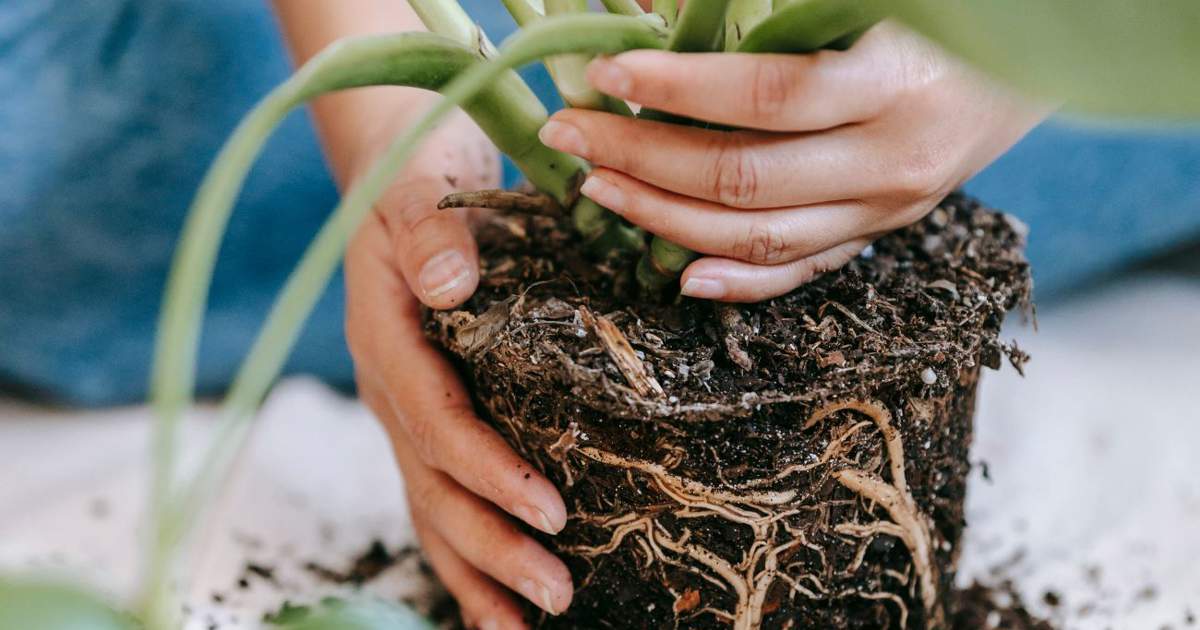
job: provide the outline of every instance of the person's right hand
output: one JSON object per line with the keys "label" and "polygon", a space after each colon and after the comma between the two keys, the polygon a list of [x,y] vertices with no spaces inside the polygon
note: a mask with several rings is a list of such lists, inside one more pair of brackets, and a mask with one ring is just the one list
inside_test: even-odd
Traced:
{"label": "person's right hand", "polygon": [[[423,336],[420,303],[440,309],[454,307],[469,297],[478,283],[478,254],[464,215],[435,209],[441,197],[457,190],[495,188],[499,163],[494,148],[464,115],[443,124],[404,174],[394,183],[356,234],[346,256],[347,311],[346,334],[353,358],[361,397],[387,427],[404,480],[415,529],[432,567],[459,604],[467,627],[489,629],[526,628],[513,591],[550,613],[564,612],[572,597],[573,585],[567,567],[524,532],[512,517],[548,534],[555,534],[566,524],[566,507],[553,484],[514,452],[498,433],[475,416],[470,398],[451,364]],[[365,172],[383,147],[374,147],[353,157],[349,180]],[[385,142],[395,136],[402,121],[393,129],[382,129],[371,135]]]}

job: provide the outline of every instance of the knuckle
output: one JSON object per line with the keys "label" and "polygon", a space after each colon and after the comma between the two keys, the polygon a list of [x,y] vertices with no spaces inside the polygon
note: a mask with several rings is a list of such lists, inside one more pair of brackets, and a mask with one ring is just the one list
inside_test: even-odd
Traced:
{"label": "knuckle", "polygon": [[790,100],[794,87],[794,75],[785,61],[772,59],[762,59],[756,64],[752,76],[748,93],[750,113],[758,120],[763,121],[773,119],[783,112]]}
{"label": "knuckle", "polygon": [[407,234],[414,234],[425,222],[440,216],[436,206],[438,199],[433,199],[419,191],[435,191],[442,190],[446,185],[445,180],[440,180],[434,176],[422,176],[404,182],[402,189],[398,195],[394,206],[385,214],[389,215],[387,223]]}
{"label": "knuckle", "polygon": [[781,228],[773,223],[757,223],[750,226],[744,235],[734,243],[734,256],[745,261],[759,265],[766,265],[778,262],[789,248],[788,243]]}
{"label": "knuckle", "polygon": [[715,146],[712,172],[709,179],[712,187],[712,198],[720,203],[732,207],[745,208],[751,206],[757,198],[761,167],[758,152],[746,149],[742,143],[731,138],[722,138]]}
{"label": "knuckle", "polygon": [[939,150],[935,147],[927,144],[917,144],[904,153],[901,163],[895,172],[896,182],[896,192],[902,197],[910,199],[923,199],[939,195],[944,185],[944,161]]}
{"label": "knuckle", "polygon": [[410,508],[414,521],[424,526],[439,522],[437,515],[444,492],[434,483],[425,480],[425,482],[412,484],[409,487]]}
{"label": "knuckle", "polygon": [[419,418],[415,418],[410,414],[406,414],[405,421],[405,428],[411,444],[421,461],[430,466],[434,466],[437,458],[435,444],[436,440],[435,429],[435,423]]}

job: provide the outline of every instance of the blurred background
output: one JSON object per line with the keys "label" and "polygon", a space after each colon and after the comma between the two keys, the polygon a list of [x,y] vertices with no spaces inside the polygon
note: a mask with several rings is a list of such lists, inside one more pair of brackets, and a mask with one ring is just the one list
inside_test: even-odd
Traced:
{"label": "blurred background", "polygon": [[[159,302],[170,258],[191,194],[227,134],[258,97],[289,74],[290,64],[267,6],[240,0],[198,2],[42,0],[0,4],[0,447],[0,570],[38,568],[81,571],[120,594],[132,586],[149,420],[144,401]],[[1006,333],[1034,355],[1023,381],[1008,369],[985,377],[974,460],[980,463],[970,495],[970,529],[962,579],[1012,580],[1038,611],[1071,627],[1153,628],[1184,625],[1200,608],[1200,483],[1192,464],[1200,426],[1194,391],[1200,360],[1200,127],[1117,128],[1092,121],[1053,119],[965,186],[968,191],[1028,223],[1040,327],[1013,327]],[[269,400],[254,448],[243,459],[238,482],[205,535],[203,569],[191,602],[197,611],[226,620],[322,587],[302,568],[307,561],[338,562],[378,537],[394,549],[413,544],[398,479],[383,435],[351,395],[352,372],[342,337],[342,284],[338,278],[326,294],[288,365],[289,376]],[[302,111],[290,117],[260,159],[234,215],[217,268],[197,378],[203,393],[216,394],[228,383],[283,279],[337,199],[309,122]],[[250,585],[239,598],[214,603],[210,592],[235,588],[248,559],[281,567],[276,586]],[[413,563],[373,587],[385,592],[426,593],[429,583]],[[511,26],[491,0],[465,1],[499,41]],[[213,410],[202,406],[189,421],[190,440],[205,437]],[[533,85],[549,85],[536,67],[525,72]]]}

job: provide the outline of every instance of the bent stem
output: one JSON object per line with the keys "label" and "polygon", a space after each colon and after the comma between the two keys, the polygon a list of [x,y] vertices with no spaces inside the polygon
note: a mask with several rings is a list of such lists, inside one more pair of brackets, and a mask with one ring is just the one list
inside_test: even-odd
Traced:
{"label": "bent stem", "polygon": [[[347,53],[324,53],[263,102],[229,141],[205,181],[190,212],[180,249],[174,261],[160,327],[153,388],[158,415],[155,471],[168,476],[155,484],[156,531],[149,577],[150,590],[143,617],[150,628],[171,628],[174,616],[170,595],[170,571],[178,544],[186,535],[201,505],[224,478],[232,458],[245,438],[247,421],[279,373],[301,327],[337,267],[350,235],[429,132],[456,107],[500,107],[489,96],[502,94],[503,78],[516,67],[550,55],[569,53],[610,54],[636,48],[661,48],[663,34],[644,20],[614,15],[578,15],[540,21],[512,37],[495,61],[473,64],[460,69],[459,77],[442,86],[444,97],[389,147],[385,154],[342,200],[293,271],[238,374],[222,408],[217,437],[206,452],[200,474],[185,486],[177,503],[173,498],[173,455],[179,415],[190,400],[199,327],[220,235],[246,171],[271,129],[291,106],[314,94],[341,86],[366,85],[372,75],[367,72],[321,75],[322,64],[347,63]],[[387,62],[415,71],[406,77],[412,84],[431,85],[430,72],[431,59],[403,50],[386,56]],[[420,35],[425,42],[434,37],[463,51],[462,47],[436,35]],[[517,144],[518,154],[530,155],[536,148]],[[374,42],[419,36],[409,35],[369,39]],[[353,73],[359,83],[346,80]],[[567,178],[559,171],[560,184]]]}
{"label": "bent stem", "polygon": [[[544,17],[544,6],[536,6],[529,0],[503,0],[504,5],[516,23],[520,27],[524,27]],[[544,5],[540,1],[537,5]]]}
{"label": "bent stem", "polygon": [[407,0],[410,6],[429,31],[436,33],[471,48],[487,58],[495,55],[495,48],[485,34],[455,0]]}
{"label": "bent stem", "polygon": [[[747,34],[737,48],[737,52],[758,53],[809,53],[828,46],[849,35],[862,32],[885,17],[888,10],[888,0],[857,0],[851,3],[840,0],[792,0],[760,23]],[[848,45],[844,39],[842,45]]]}
{"label": "bent stem", "polygon": [[[244,119],[223,147],[198,190],[188,215],[168,280],[159,324],[151,386],[152,403],[157,417],[153,439],[151,509],[158,524],[148,556],[147,591],[143,596],[144,618],[158,620],[150,627],[169,627],[171,614],[165,591],[177,536],[165,528],[177,503],[174,497],[176,444],[181,414],[191,401],[201,325],[220,240],[246,176],[270,134],[290,111],[320,94],[353,87],[387,84],[437,90],[482,59],[477,52],[442,36],[425,32],[359,38],[335,43],[298,70],[296,74],[265,97]],[[584,167],[582,160],[547,148],[536,137],[547,116],[545,108],[514,72],[503,73],[487,86],[480,98],[464,104],[464,109],[539,188],[563,204],[574,198],[577,175]]]}
{"label": "bent stem", "polygon": [[[572,209],[572,220],[587,247],[592,253],[602,256],[615,252],[638,251],[644,248],[644,232],[624,221],[615,214],[591,200],[581,196]],[[623,100],[610,97],[594,89],[586,79],[586,68],[592,57],[588,55],[574,54],[557,56],[546,59],[546,66],[565,103],[574,108],[606,111],[625,116],[633,116],[632,111]],[[587,0],[545,0],[545,7],[547,16],[557,16],[586,13],[587,9]],[[635,16],[644,15],[639,8]]]}

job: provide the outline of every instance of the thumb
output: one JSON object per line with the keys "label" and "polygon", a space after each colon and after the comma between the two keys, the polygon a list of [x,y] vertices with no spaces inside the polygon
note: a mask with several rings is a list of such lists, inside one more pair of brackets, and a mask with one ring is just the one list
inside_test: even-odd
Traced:
{"label": "thumb", "polygon": [[432,175],[404,180],[391,187],[378,204],[377,209],[390,233],[396,262],[410,289],[423,304],[436,309],[451,308],[463,302],[474,292],[479,280],[478,250],[472,234],[460,211],[439,210],[436,205],[446,195],[455,191],[446,177]]}

